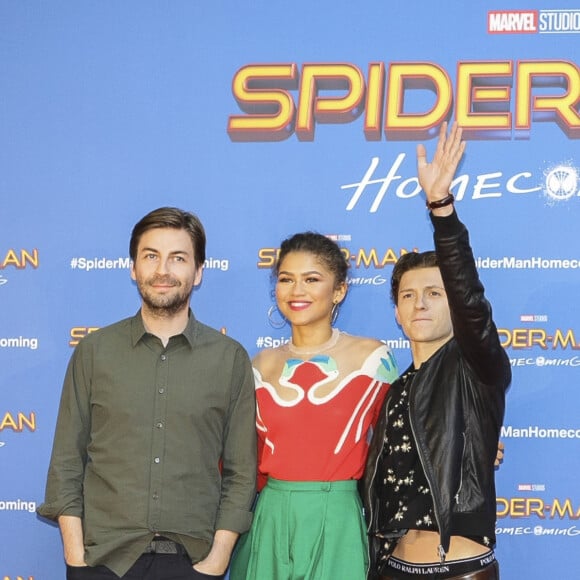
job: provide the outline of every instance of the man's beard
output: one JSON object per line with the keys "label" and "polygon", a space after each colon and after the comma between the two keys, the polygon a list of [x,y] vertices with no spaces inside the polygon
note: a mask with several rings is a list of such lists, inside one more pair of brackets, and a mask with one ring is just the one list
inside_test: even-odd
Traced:
{"label": "man's beard", "polygon": [[[192,290],[192,288],[186,289],[182,287],[182,283],[169,277],[158,276],[137,284],[138,290],[143,302],[150,314],[162,318],[170,318],[188,306]],[[166,295],[160,295],[149,292],[149,286],[153,285],[158,283],[170,283],[176,288],[180,288],[179,292]]]}

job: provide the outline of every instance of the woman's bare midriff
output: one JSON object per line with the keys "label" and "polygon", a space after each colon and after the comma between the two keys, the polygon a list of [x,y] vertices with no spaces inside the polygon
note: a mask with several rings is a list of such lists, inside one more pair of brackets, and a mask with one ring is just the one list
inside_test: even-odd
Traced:
{"label": "woman's bare midriff", "polygon": [[[393,553],[394,557],[413,563],[431,563],[440,561],[439,552],[440,538],[438,532],[414,530],[409,530],[399,541]],[[449,550],[446,554],[446,561],[464,559],[481,555],[489,551],[488,548],[470,539],[459,536],[452,536]]]}

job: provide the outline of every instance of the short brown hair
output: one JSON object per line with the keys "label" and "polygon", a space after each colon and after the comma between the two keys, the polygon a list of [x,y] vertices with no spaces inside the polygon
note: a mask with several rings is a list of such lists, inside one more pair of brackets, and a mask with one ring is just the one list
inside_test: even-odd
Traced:
{"label": "short brown hair", "polygon": [[195,264],[196,268],[203,266],[205,259],[205,255],[206,237],[204,228],[200,220],[195,214],[173,207],[162,207],[152,211],[143,217],[133,228],[130,240],[129,250],[130,258],[135,261],[139,242],[144,233],[152,229],[159,228],[164,228],[183,229],[190,235],[194,251]]}
{"label": "short brown hair", "polygon": [[434,251],[419,252],[410,252],[402,255],[396,263],[393,269],[391,277],[391,298],[394,305],[398,305],[398,297],[399,289],[402,277],[408,271],[417,269],[435,267],[439,267],[437,256]]}

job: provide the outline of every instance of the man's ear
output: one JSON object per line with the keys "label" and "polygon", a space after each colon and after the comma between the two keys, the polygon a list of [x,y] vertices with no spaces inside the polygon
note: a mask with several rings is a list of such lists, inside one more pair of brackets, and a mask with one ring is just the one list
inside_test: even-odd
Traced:
{"label": "man's ear", "polygon": [[203,266],[199,266],[201,267],[198,267],[194,278],[194,286],[199,286],[201,283],[203,275]]}

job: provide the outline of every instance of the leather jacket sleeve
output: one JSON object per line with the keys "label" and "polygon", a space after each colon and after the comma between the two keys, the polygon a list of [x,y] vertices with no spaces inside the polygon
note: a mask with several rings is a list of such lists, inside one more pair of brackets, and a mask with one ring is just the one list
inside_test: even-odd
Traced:
{"label": "leather jacket sleeve", "polygon": [[459,220],[457,215],[454,211],[449,217],[437,217],[430,214],[434,229],[434,240],[440,268],[450,308],[454,334],[463,356],[475,374],[483,384],[507,386],[511,379],[511,370],[507,356],[500,343],[498,333],[492,318],[492,309],[484,294],[484,288],[479,278],[466,227]]}

